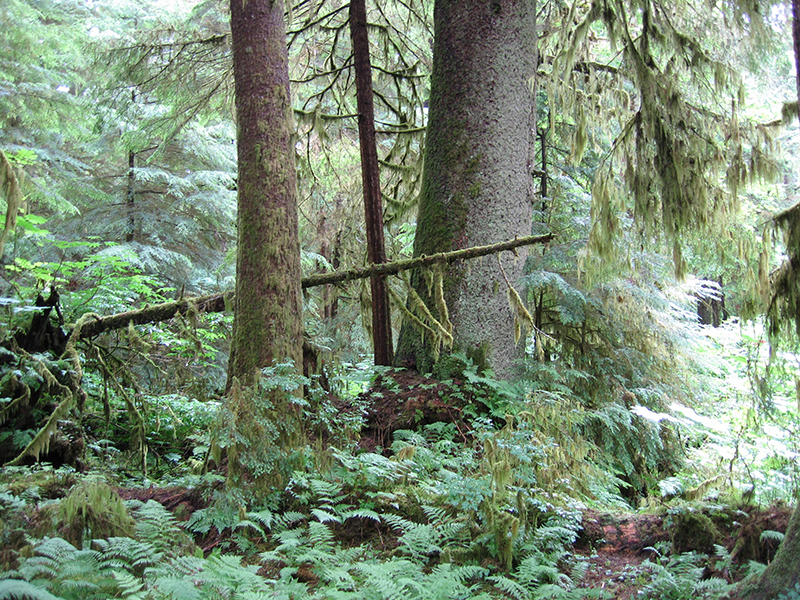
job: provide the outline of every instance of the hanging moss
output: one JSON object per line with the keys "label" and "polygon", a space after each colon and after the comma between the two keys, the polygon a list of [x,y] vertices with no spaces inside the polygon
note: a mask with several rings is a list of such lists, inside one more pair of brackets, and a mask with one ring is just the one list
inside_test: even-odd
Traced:
{"label": "hanging moss", "polygon": [[[602,0],[585,5],[574,4],[570,18],[577,26],[562,33],[560,49],[555,61],[551,95],[574,120],[573,155],[579,157],[586,145],[585,109],[588,98],[601,117],[593,121],[593,127],[608,127],[616,141],[598,169],[592,192],[592,229],[588,243],[589,251],[605,261],[615,258],[614,246],[620,241],[619,214],[629,208],[643,238],[664,237],[670,242],[693,234],[726,227],[738,207],[738,195],[746,184],[773,179],[777,174],[773,136],[779,121],[766,126],[741,119],[738,108],[744,103],[742,79],[737,72],[699,32],[722,18],[735,29],[763,34],[763,18],[753,6],[744,7],[739,3],[711,7],[708,23],[698,22],[698,13],[676,4],[668,14],[653,2],[617,3]],[[591,28],[602,28],[616,54],[608,63],[581,62]],[[627,194],[614,195],[611,183],[622,171]],[[729,108],[708,108],[719,104],[712,100],[727,96],[731,98]],[[632,84],[636,92],[632,100],[617,93]],[[601,261],[585,261],[586,268]],[[675,269],[680,273],[682,264],[679,260]]]}

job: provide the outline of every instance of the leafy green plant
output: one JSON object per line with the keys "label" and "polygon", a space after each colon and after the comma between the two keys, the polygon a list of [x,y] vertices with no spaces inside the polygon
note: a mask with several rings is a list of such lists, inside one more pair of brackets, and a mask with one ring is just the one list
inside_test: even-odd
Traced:
{"label": "leafy green plant", "polygon": [[[695,598],[700,598],[709,600],[721,598],[731,590],[731,584],[721,578],[704,576],[705,566],[708,556],[693,552],[670,555],[653,548],[656,553],[655,561],[645,560],[632,574],[641,585],[641,593],[643,598],[655,600],[661,598],[675,600],[689,600]],[[728,552],[721,548],[723,562]]]}
{"label": "leafy green plant", "polygon": [[135,531],[137,539],[152,546],[160,552],[167,554],[183,554],[193,552],[195,547],[194,543],[177,521],[173,514],[165,509],[162,505],[154,500],[149,500],[144,503],[137,501],[129,501],[127,505],[135,521]]}
{"label": "leafy green plant", "polygon": [[796,583],[793,588],[791,588],[782,592],[777,596],[777,600],[796,600],[800,599],[800,583]]}

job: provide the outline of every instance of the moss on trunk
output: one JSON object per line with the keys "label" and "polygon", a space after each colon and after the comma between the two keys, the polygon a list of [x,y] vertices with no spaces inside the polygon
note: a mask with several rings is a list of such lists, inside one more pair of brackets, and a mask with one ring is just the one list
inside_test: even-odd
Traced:
{"label": "moss on trunk", "polygon": [[[434,7],[435,35],[428,132],[425,151],[425,162],[414,252],[416,256],[492,243],[531,233],[532,180],[530,175],[535,119],[531,87],[536,61],[535,6],[533,2],[458,0],[437,0]],[[500,377],[511,375],[514,360],[521,355],[514,338],[514,313],[510,307],[497,257],[453,265],[443,280],[444,297],[453,326],[455,348],[471,354],[479,350]],[[430,340],[406,320],[401,329],[395,363],[427,372],[433,368],[436,354]],[[446,317],[437,309],[429,276],[422,272],[412,273],[412,286],[438,319]],[[502,261],[512,284],[521,276],[526,252]]]}
{"label": "moss on trunk", "polygon": [[788,524],[786,534],[774,559],[759,577],[744,582],[737,593],[731,596],[742,600],[772,600],[800,583],[800,504],[795,509]]}
{"label": "moss on trunk", "polygon": [[[231,0],[231,28],[233,49],[237,121],[238,181],[238,217],[237,279],[235,296],[233,336],[228,377],[230,415],[239,439],[229,447],[229,464],[263,442],[257,421],[249,417],[258,413],[256,388],[263,368],[290,360],[299,368],[302,363],[302,310],[300,252],[298,229],[296,181],[293,140],[294,130],[290,97],[283,0]],[[268,394],[277,444],[291,446],[300,443],[300,414],[291,398],[277,390]],[[241,461],[230,469],[241,481],[268,480],[273,474],[265,466],[260,474],[252,461]]]}

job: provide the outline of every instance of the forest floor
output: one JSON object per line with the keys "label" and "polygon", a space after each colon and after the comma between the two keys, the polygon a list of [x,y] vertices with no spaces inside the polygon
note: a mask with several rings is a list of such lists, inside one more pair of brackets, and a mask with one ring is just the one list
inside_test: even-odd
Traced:
{"label": "forest floor", "polygon": [[[628,600],[636,598],[646,579],[641,576],[641,565],[646,561],[657,561],[658,555],[655,546],[673,541],[676,536],[666,519],[658,514],[609,512],[587,510],[583,516],[584,529],[574,547],[576,556],[588,561],[589,567],[580,585],[584,588],[603,589],[617,600]],[[731,521],[720,512],[720,545],[725,547],[732,557],[731,565],[724,566],[710,562],[706,568],[706,575],[735,581],[737,567],[744,566],[751,560],[767,563],[773,558],[778,543],[761,540],[761,533],[766,530],[785,532],[792,508],[785,506],[774,506],[769,508],[740,511],[742,521]],[[156,500],[169,510],[180,520],[187,520],[195,510],[206,507],[207,503],[197,491],[178,488],[155,488],[118,489],[122,499]],[[356,521],[349,526],[339,528],[337,538],[346,548],[367,544],[380,551],[390,553],[397,545],[396,537],[390,529],[379,526],[372,522],[360,522]],[[221,535],[212,528],[211,532],[195,541],[206,555],[216,548],[225,546],[230,535]],[[680,549],[686,551],[709,552],[710,548],[692,548],[688,546]],[[315,577],[308,573],[307,583],[313,584]],[[691,544],[692,535],[690,531],[687,543]]]}
{"label": "forest floor", "polygon": [[[790,507],[724,506],[710,502],[677,508],[672,504],[655,500],[645,511],[582,509],[582,530],[573,548],[574,557],[588,566],[578,584],[583,588],[606,591],[609,597],[621,600],[637,598],[648,580],[646,561],[657,562],[663,558],[658,552],[667,552],[671,555],[692,551],[711,557],[703,562],[704,576],[721,578],[730,582],[741,577],[750,561],[769,563],[779,545],[774,535],[763,536],[764,531],[784,533],[791,513]],[[407,371],[392,371],[379,376],[370,389],[353,403],[342,402],[338,414],[367,410],[366,426],[361,431],[360,448],[370,452],[388,452],[395,431],[402,429],[421,431],[424,425],[441,422],[454,426],[458,443],[476,444],[467,414],[474,413],[476,401],[475,388],[460,381],[435,381]],[[211,502],[211,488],[154,487],[117,487],[117,491],[123,500],[156,500],[182,522],[187,522],[196,511],[207,508]],[[391,556],[398,548],[398,534],[387,524],[368,519],[354,518],[331,528],[340,546],[350,548],[365,545],[382,555]],[[194,543],[207,557],[213,550],[228,551],[232,546],[230,530],[220,534],[213,526],[205,535],[194,534]],[[253,532],[252,547],[263,550],[274,543]],[[308,569],[300,569],[296,578],[314,587],[315,575]],[[0,564],[13,562],[15,552],[0,552]],[[717,544],[725,549],[727,560],[714,558]],[[275,566],[266,565],[262,574],[273,578]],[[58,491],[53,497],[64,497],[67,488]]]}
{"label": "forest floor", "polygon": [[[615,512],[590,509],[583,511],[583,529],[574,547],[575,555],[589,565],[580,584],[584,588],[602,589],[618,600],[634,599],[648,578],[642,576],[642,563],[659,561],[659,551],[696,552],[714,557],[716,543],[724,547],[730,556],[730,561],[710,559],[706,564],[707,576],[719,577],[729,581],[739,578],[750,561],[770,562],[778,543],[761,535],[765,531],[785,532],[792,509],[785,506],[758,508],[752,506],[732,507],[710,506],[697,509],[699,515],[692,515],[694,508],[673,513],[669,504],[664,503],[644,511]],[[463,413],[474,399],[466,391],[454,402],[453,389],[469,390],[460,381],[440,382],[406,371],[393,371],[379,377],[370,390],[362,396],[360,406],[341,403],[340,412],[363,410],[364,401],[369,404],[367,424],[361,433],[360,448],[373,452],[390,447],[394,431],[401,429],[421,430],[422,426],[436,422],[453,423],[463,443],[473,442],[469,424]],[[122,499],[156,500],[182,521],[188,519],[193,512],[208,505],[206,498],[199,491],[176,488],[119,489]],[[367,544],[380,553],[391,553],[397,546],[397,534],[388,527],[368,520],[355,519],[335,528],[338,540],[345,548]],[[195,541],[206,555],[216,548],[224,548],[229,541],[212,528],[211,532]],[[709,538],[708,529],[714,529],[715,537]],[[308,583],[314,584],[313,575],[308,575]],[[254,539],[256,546],[264,543]]]}

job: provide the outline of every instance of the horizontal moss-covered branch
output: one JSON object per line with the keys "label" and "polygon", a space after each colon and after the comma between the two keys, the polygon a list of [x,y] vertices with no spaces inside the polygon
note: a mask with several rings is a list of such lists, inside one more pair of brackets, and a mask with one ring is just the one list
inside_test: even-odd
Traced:
{"label": "horizontal moss-covered branch", "polygon": [[[302,279],[302,289],[367,278],[374,274],[393,275],[411,269],[476,258],[529,245],[546,243],[553,239],[553,234],[537,236],[527,236],[485,246],[479,246],[380,264],[373,264],[360,268],[312,275]],[[80,338],[85,339],[94,337],[104,332],[123,328],[131,324],[136,325],[169,320],[178,314],[185,315],[191,312],[222,312],[232,305],[233,292],[227,292],[185,298],[112,315],[86,320],[80,332]]]}

